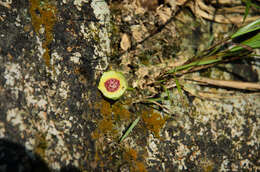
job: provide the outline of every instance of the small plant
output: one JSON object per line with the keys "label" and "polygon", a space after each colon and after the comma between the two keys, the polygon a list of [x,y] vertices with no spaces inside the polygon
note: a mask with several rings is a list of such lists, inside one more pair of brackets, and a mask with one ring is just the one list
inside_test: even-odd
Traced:
{"label": "small plant", "polygon": [[[191,72],[211,67],[217,64],[229,61],[256,56],[253,52],[254,49],[260,48],[260,19],[259,19],[241,28],[236,32],[226,39],[221,42],[214,45],[200,53],[199,55],[194,57],[183,65],[168,71],[163,75],[168,75],[179,76]],[[226,46],[227,48],[222,49]]]}
{"label": "small plant", "polygon": [[[247,58],[257,56],[257,55],[253,53],[255,49],[260,48],[260,19],[259,19],[241,28],[236,32],[226,39],[219,43],[212,46],[198,55],[189,60],[185,64],[176,67],[172,69],[161,73],[161,75],[156,80],[153,84],[160,83],[167,91],[167,86],[173,78],[178,91],[182,98],[182,93],[181,89],[185,86],[179,82],[179,78],[187,73],[197,71],[211,67],[217,65],[217,64],[244,58]],[[256,90],[260,90],[260,85],[255,83],[251,83],[234,81],[227,81],[215,80],[207,78],[202,78],[198,79],[194,78],[192,80],[205,83],[211,85],[228,87],[237,89]],[[139,100],[135,103],[148,103],[156,105],[160,107],[164,112],[169,113],[169,111],[164,105],[159,103],[162,100],[159,98],[154,98],[150,97]],[[130,126],[121,138],[119,142],[122,142],[129,134],[137,124],[141,118],[139,116]],[[243,37],[242,41],[239,40]],[[228,48],[222,48],[226,46]]]}

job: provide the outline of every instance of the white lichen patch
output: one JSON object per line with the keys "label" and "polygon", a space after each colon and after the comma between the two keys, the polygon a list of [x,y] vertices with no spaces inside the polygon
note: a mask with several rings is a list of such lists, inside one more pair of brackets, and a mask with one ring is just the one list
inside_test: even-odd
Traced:
{"label": "white lichen patch", "polygon": [[37,103],[37,99],[32,95],[27,95],[26,97],[27,105],[31,106],[29,105],[35,105]]}
{"label": "white lichen patch", "polygon": [[27,138],[29,139],[25,142],[25,145],[26,149],[30,150],[28,151],[33,151],[35,143],[35,138]]}
{"label": "white lichen patch", "polygon": [[73,53],[73,56],[70,57],[70,59],[73,63],[77,64],[81,64],[80,63],[81,54],[78,52]]}
{"label": "white lichen patch", "polygon": [[228,169],[228,165],[230,164],[230,161],[226,158],[228,157],[224,157],[224,159],[221,164],[220,169],[221,172],[226,172],[231,171]]}
{"label": "white lichen patch", "polygon": [[[82,5],[82,3],[88,3],[88,0],[74,0],[73,4],[74,4],[79,11],[81,11]],[[63,0],[63,3],[67,3],[67,1]],[[95,1],[96,0],[94,0],[94,1]]]}
{"label": "white lichen patch", "polygon": [[15,85],[16,81],[21,79],[22,77],[21,71],[21,67],[17,64],[13,63],[7,63],[5,66],[4,78],[6,79],[5,85],[7,86],[5,87],[13,87]]}
{"label": "white lichen patch", "polygon": [[108,64],[107,56],[110,54],[110,37],[109,39],[110,31],[110,11],[108,6],[106,2],[102,0],[97,2],[97,0],[91,2],[91,6],[93,9],[95,16],[95,17],[99,20],[94,22],[90,22],[88,26],[86,26],[82,23],[80,27],[81,28],[81,32],[85,39],[89,40],[93,39],[99,43],[94,46],[94,59],[98,59],[99,63],[96,67],[97,70],[104,70],[107,68]]}
{"label": "white lichen patch", "polygon": [[[55,156],[55,152],[69,152],[68,148],[67,148],[65,143],[64,140],[64,136],[63,132],[57,130],[54,122],[53,121],[49,121],[48,124],[48,129],[46,135],[46,140],[52,140],[55,138],[57,142],[50,142],[49,145],[50,147],[55,145],[55,151],[54,151],[51,149],[45,152],[46,157],[49,157],[48,161],[53,163],[49,164],[51,165],[51,168],[56,169],[60,169],[60,161],[54,158]],[[68,163],[68,159],[70,159],[71,158],[69,154],[65,154],[67,155],[66,158],[68,158],[63,160],[67,163]]]}
{"label": "white lichen patch", "polygon": [[56,78],[60,75],[59,74],[66,72],[68,72],[63,70],[62,70],[60,62],[61,63],[62,63],[63,57],[58,54],[57,52],[53,52],[51,55],[51,58],[50,63],[52,67],[53,65],[53,68],[47,68],[48,73],[50,73],[53,80],[57,80],[59,78]]}
{"label": "white lichen patch", "polygon": [[147,161],[149,164],[150,165],[156,165],[152,163],[151,160],[157,160],[156,153],[157,155],[159,154],[158,149],[158,143],[160,142],[159,139],[155,138],[154,137],[152,134],[149,134],[148,141],[147,139],[148,143],[147,150],[148,154]]}
{"label": "white lichen patch", "polygon": [[47,105],[47,101],[44,99],[40,99],[37,103],[38,107],[43,109],[46,110]]}
{"label": "white lichen patch", "polygon": [[185,170],[187,169],[187,165],[186,167],[184,160],[185,162],[185,157],[189,154],[191,150],[185,145],[180,142],[178,143],[179,145],[175,153],[176,154],[174,160],[177,165],[178,165],[178,169],[181,170]]}
{"label": "white lichen patch", "polygon": [[59,89],[59,94],[63,99],[67,99],[69,90],[69,87],[68,83],[67,83],[63,81],[62,80],[61,85]]}
{"label": "white lichen patch", "polygon": [[0,138],[3,138],[5,135],[5,130],[6,132],[5,127],[5,126],[3,122],[0,121]]}
{"label": "white lichen patch", "polygon": [[20,22],[21,24],[21,20],[19,14],[16,18],[15,24],[17,27],[21,26]]}
{"label": "white lichen patch", "polygon": [[[33,88],[34,86],[33,87],[33,82],[25,82],[24,85],[24,89],[23,89],[27,105],[28,106],[33,106],[39,108],[43,110],[46,110],[47,106],[47,104],[48,104],[46,99],[45,96],[35,96],[35,91],[37,90]],[[32,77],[28,77],[28,80],[33,81],[34,81],[34,78]],[[40,90],[36,91],[39,92],[40,92]]]}
{"label": "white lichen patch", "polygon": [[25,113],[25,112],[21,110],[17,109],[19,108],[15,108],[13,109],[9,109],[7,112],[6,120],[12,125],[14,126],[18,126],[20,131],[22,131],[26,128],[26,124],[25,126],[23,119],[23,115],[21,115]]}
{"label": "white lichen patch", "polygon": [[244,159],[240,161],[240,166],[241,164],[242,169],[252,169],[249,171],[253,171],[252,166],[254,166],[254,165],[251,161],[247,159]]}
{"label": "white lichen patch", "polygon": [[3,6],[9,9],[11,8],[12,0],[3,0],[5,1],[1,0],[0,2],[0,6]]}
{"label": "white lichen patch", "polygon": [[37,49],[38,47],[39,57],[42,57],[44,53],[46,50],[43,48],[41,39],[37,36],[36,35],[36,40],[38,45]]}

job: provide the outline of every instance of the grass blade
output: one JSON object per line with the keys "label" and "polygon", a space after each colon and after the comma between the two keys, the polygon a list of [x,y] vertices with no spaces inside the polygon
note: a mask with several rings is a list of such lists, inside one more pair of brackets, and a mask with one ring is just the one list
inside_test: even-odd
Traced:
{"label": "grass blade", "polygon": [[241,28],[235,33],[230,37],[233,39],[240,36],[248,33],[251,32],[258,30],[260,30],[260,19],[257,20]]}
{"label": "grass blade", "polygon": [[181,86],[178,79],[175,77],[174,77],[177,89],[181,97],[183,98]]}
{"label": "grass blade", "polygon": [[[260,33],[258,33],[258,34],[251,38],[247,39],[247,40],[242,42],[241,44],[249,47],[253,49],[260,48]],[[236,46],[229,50],[232,52],[238,51],[242,49],[244,49],[244,47],[242,46],[238,46],[240,45]]]}
{"label": "grass blade", "polygon": [[125,133],[121,138],[119,142],[120,143],[125,139],[137,124],[139,122],[140,118],[140,115],[130,126]]}
{"label": "grass blade", "polygon": [[222,60],[222,58],[216,58],[216,59],[200,60],[193,62],[190,63],[185,65],[179,66],[169,71],[168,73],[174,73],[178,71],[190,68],[196,66],[198,66],[210,64],[218,62]]}
{"label": "grass blade", "polygon": [[242,1],[246,4],[245,13],[243,19],[243,23],[244,23],[247,16],[248,16],[249,10],[251,6],[251,0],[244,0]]}

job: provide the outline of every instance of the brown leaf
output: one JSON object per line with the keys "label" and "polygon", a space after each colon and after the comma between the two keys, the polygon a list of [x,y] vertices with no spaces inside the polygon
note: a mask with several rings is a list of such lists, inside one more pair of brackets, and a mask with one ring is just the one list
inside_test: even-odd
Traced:
{"label": "brown leaf", "polygon": [[121,38],[121,40],[120,44],[121,48],[125,51],[129,49],[131,46],[131,42],[127,34],[123,34]]}

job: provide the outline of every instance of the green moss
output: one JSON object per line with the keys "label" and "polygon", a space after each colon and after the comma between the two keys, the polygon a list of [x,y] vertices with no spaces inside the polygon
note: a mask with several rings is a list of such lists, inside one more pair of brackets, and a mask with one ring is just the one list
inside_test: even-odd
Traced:
{"label": "green moss", "polygon": [[34,30],[37,34],[38,35],[40,35],[40,28],[43,27],[44,29],[44,40],[42,45],[45,50],[44,55],[43,53],[43,58],[47,66],[50,67],[50,54],[49,56],[50,51],[48,47],[52,41],[53,39],[53,27],[57,20],[56,18],[57,8],[53,5],[52,1],[44,0],[29,0],[30,4],[30,12],[32,23]]}

